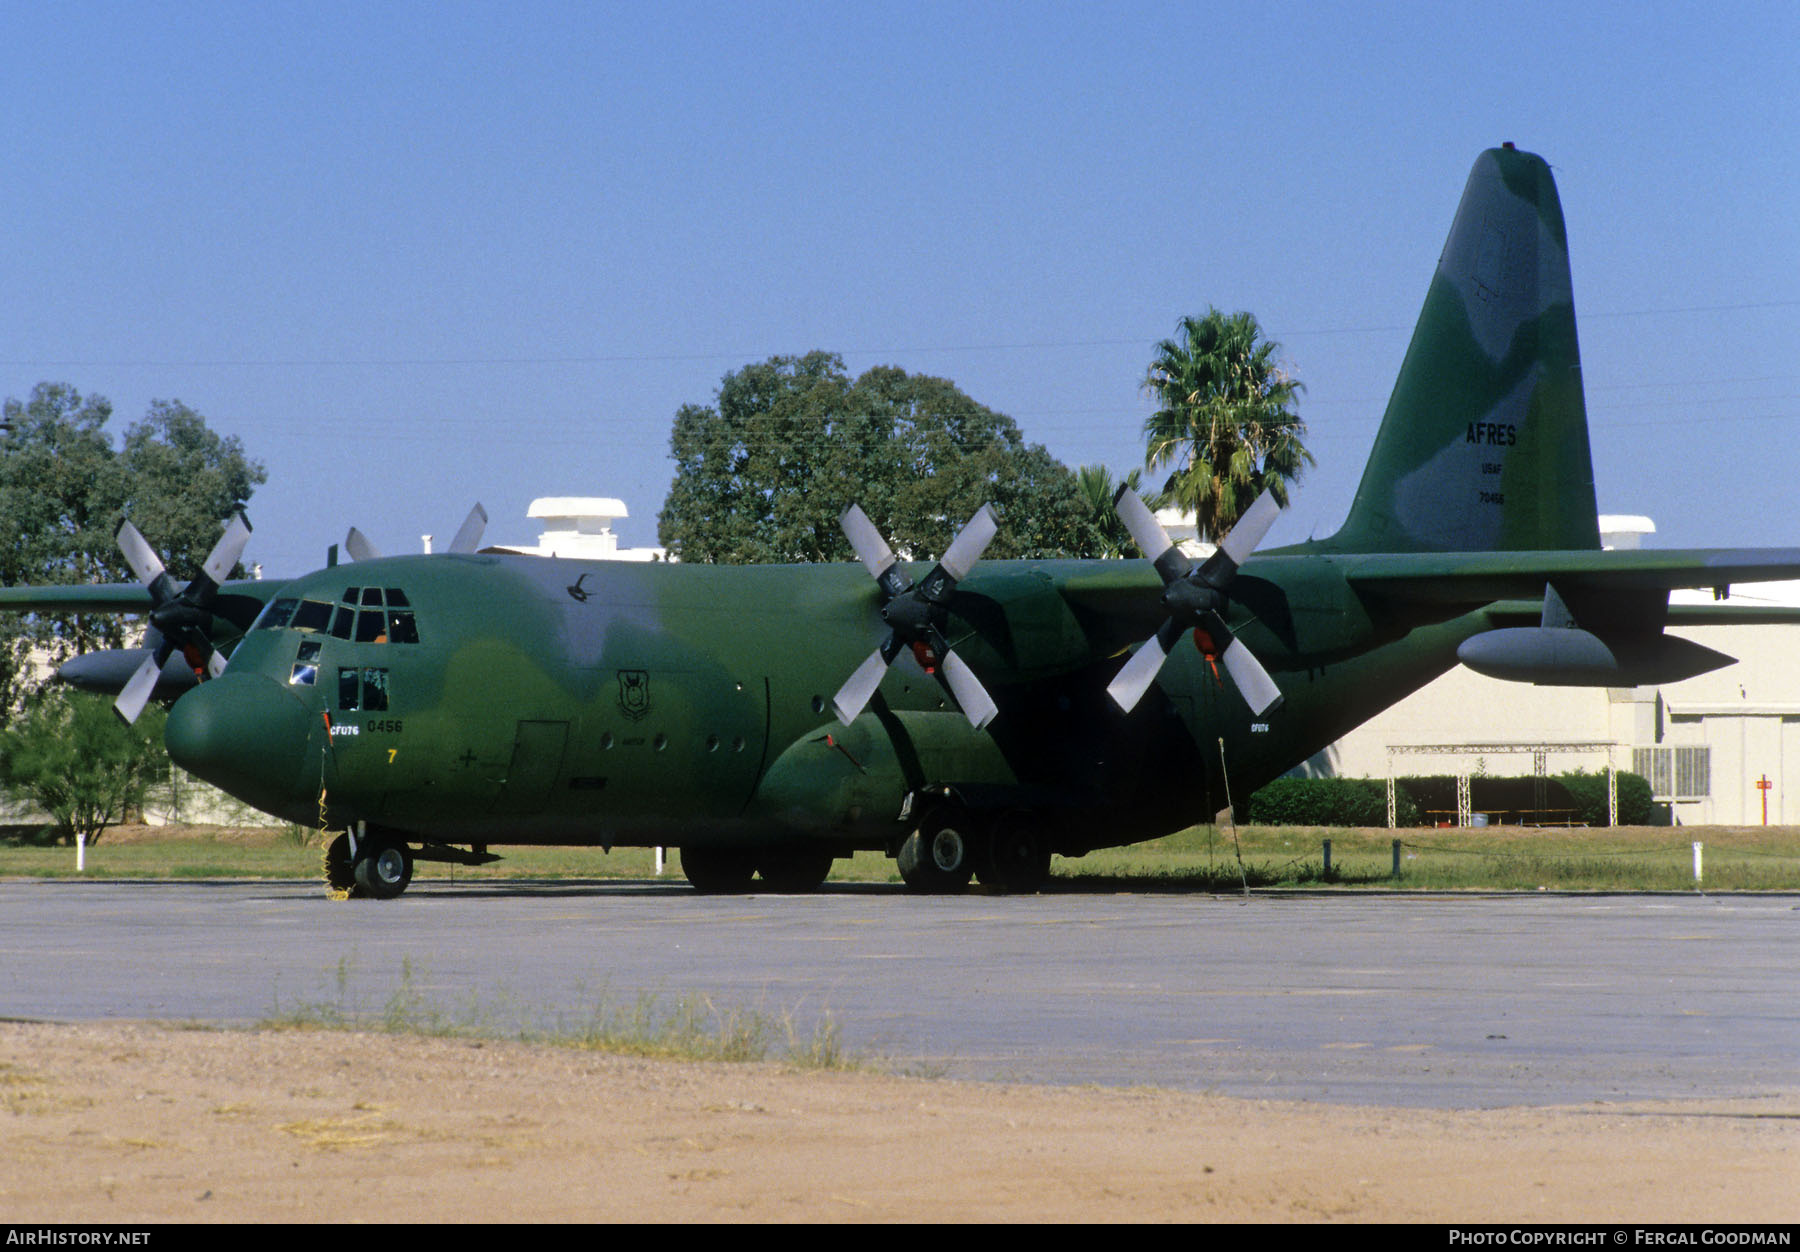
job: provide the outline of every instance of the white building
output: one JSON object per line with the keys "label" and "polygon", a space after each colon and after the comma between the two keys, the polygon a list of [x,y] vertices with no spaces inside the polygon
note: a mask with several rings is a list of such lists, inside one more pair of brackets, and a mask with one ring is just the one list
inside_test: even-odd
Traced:
{"label": "white building", "polygon": [[617,498],[581,497],[546,497],[535,499],[529,507],[528,517],[543,522],[539,543],[527,546],[490,545],[485,551],[564,558],[633,561],[665,561],[669,559],[664,548],[621,548],[612,527],[613,522],[629,517],[626,505]]}

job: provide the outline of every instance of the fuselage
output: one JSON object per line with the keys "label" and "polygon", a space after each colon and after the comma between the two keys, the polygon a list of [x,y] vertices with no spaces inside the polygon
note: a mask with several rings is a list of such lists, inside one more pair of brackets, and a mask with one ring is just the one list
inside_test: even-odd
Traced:
{"label": "fuselage", "polygon": [[616,846],[815,842],[838,851],[892,846],[903,812],[921,796],[950,794],[971,807],[1029,811],[1053,828],[1058,849],[1073,852],[1155,837],[1211,815],[1453,664],[1457,643],[1486,624],[1479,614],[1419,630],[1395,648],[1326,558],[1270,555],[1245,568],[1238,627],[1282,684],[1284,706],[1258,720],[1197,647],[1177,648],[1151,700],[1124,716],[1103,695],[1128,648],[1156,627],[1160,583],[1146,561],[987,562],[963,584],[952,607],[953,645],[988,685],[1002,712],[986,731],[971,728],[940,683],[904,655],[867,711],[846,728],[831,714],[831,694],[881,637],[880,595],[858,566],[737,567],[586,562],[488,555],[389,558],[323,570],[284,586],[237,648],[225,674],[180,698],[166,732],[174,760],[238,797],[287,820],[335,828],[364,823],[418,839],[461,844],[565,843]]}

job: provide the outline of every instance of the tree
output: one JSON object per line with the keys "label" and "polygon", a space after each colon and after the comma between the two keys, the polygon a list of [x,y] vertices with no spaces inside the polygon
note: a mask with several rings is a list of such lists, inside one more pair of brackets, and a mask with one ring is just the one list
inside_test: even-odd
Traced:
{"label": "tree", "polygon": [[115,716],[107,698],[50,687],[30,700],[23,714],[0,734],[0,787],[49,813],[59,835],[72,843],[78,834],[90,844],[98,840],[103,830],[139,808],[150,788],[168,777],[169,765],[162,746],[163,712],[153,705],[133,724],[127,725]]}
{"label": "tree", "polygon": [[1273,360],[1279,345],[1264,338],[1254,316],[1246,312],[1223,314],[1214,307],[1202,318],[1182,318],[1177,337],[1159,342],[1144,385],[1160,407],[1145,423],[1146,469],[1161,465],[1171,470],[1165,485],[1166,502],[1195,513],[1202,537],[1223,536],[1266,488],[1285,507],[1287,488],[1314,459],[1301,442],[1306,427],[1292,408],[1303,387]]}
{"label": "tree", "polygon": [[[1115,481],[1109,468],[1103,465],[1084,465],[1077,470],[1077,480],[1088,525],[1093,535],[1090,555],[1107,558],[1140,556],[1135,543],[1117,512],[1114,500],[1121,486],[1128,487],[1142,495],[1141,470],[1133,468],[1122,480]],[[1153,492],[1144,501],[1152,510],[1163,506],[1162,494]]]}
{"label": "tree", "polygon": [[800,357],[778,356],[725,375],[713,406],[683,405],[671,432],[671,456],[678,468],[659,519],[659,540],[682,560],[743,563],[841,561],[855,558],[837,522],[850,503],[859,504],[897,550],[919,560],[935,560],[982,503],[994,503],[1004,522],[988,556],[1085,556],[1093,546],[1074,475],[1040,445],[1026,445],[1013,420],[972,400],[951,382],[883,365],[851,381],[838,355],[816,351]]}
{"label": "tree", "polygon": [[[182,582],[195,573],[218,538],[220,522],[267,477],[262,465],[247,459],[238,440],[211,432],[202,416],[177,401],[154,401],[144,418],[127,429],[117,450],[106,429],[113,409],[104,397],[84,396],[66,383],[41,383],[26,401],[6,399],[0,446],[0,581],[7,585],[131,581],[134,577],[115,544],[121,521],[131,518],[163,555],[173,575]],[[22,706],[34,653],[54,664],[80,651],[124,645],[124,626],[116,615],[23,617],[0,614],[0,725]]]}

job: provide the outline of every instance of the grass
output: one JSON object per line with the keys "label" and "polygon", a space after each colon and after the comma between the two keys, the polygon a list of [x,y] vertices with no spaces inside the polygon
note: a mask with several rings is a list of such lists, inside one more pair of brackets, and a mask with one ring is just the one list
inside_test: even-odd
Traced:
{"label": "grass", "polygon": [[603,993],[582,1011],[545,1014],[503,1000],[492,1002],[475,999],[456,1007],[440,1004],[424,987],[410,959],[403,960],[398,985],[378,1008],[364,1009],[354,1000],[349,958],[340,958],[335,971],[334,997],[277,1008],[259,1024],[264,1028],[366,1031],[434,1037],[512,1040],[623,1055],[671,1059],[738,1062],[776,1061],[807,1070],[848,1070],[862,1066],[843,1049],[839,1025],[831,1014],[820,1014],[808,1028],[795,1011],[772,1013],[750,1007],[722,1004],[698,992],[669,1000],[647,991],[619,1004]]}
{"label": "grass", "polygon": [[[1055,861],[1053,889],[1079,891],[1174,890],[1236,892],[1244,881],[1253,889],[1554,890],[1694,890],[1692,841],[1704,842],[1704,890],[1800,890],[1800,827],[1553,829],[1506,827],[1407,830],[1252,827],[1229,828],[1197,827],[1158,840]],[[193,827],[110,835],[86,851],[87,879],[319,879],[321,854],[318,837],[280,830],[227,830]],[[649,849],[545,848],[504,848],[502,861],[479,869],[418,861],[414,876],[422,881],[655,879],[654,853]],[[74,878],[74,849],[0,838],[0,877]],[[899,883],[894,861],[876,853],[860,853],[835,865],[832,882]],[[670,853],[662,881],[681,883],[678,854]],[[1392,878],[1392,843],[1396,833],[1402,841],[1401,877]],[[1321,844],[1328,837],[1333,844],[1332,873],[1324,872]]]}
{"label": "grass", "polygon": [[[1800,828],[1543,828],[1373,829],[1245,827],[1234,833],[1228,828],[1196,827],[1166,838],[1057,863],[1058,878],[1074,887],[1128,889],[1133,886],[1234,892],[1246,880],[1251,888],[1470,890],[1694,890],[1692,842],[1703,842],[1703,890],[1800,890]],[[1393,841],[1401,839],[1400,877],[1393,877]],[[1324,873],[1322,843],[1332,841],[1332,872]]]}

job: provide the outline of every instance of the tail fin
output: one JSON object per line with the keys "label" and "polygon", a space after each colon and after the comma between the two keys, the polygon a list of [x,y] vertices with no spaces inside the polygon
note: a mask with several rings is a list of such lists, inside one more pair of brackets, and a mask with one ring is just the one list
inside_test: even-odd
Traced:
{"label": "tail fin", "polygon": [[1600,545],[1564,223],[1550,168],[1539,156],[1507,148],[1486,150],[1474,165],[1348,519],[1325,548],[1363,552],[1597,549]]}

